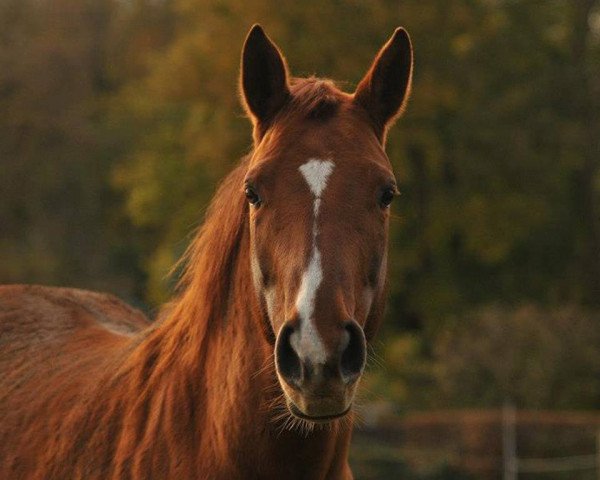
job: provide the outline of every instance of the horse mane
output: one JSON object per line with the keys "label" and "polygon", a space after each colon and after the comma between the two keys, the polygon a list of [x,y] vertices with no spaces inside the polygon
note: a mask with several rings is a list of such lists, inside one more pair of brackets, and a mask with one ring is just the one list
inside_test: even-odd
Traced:
{"label": "horse mane", "polygon": [[243,180],[248,167],[249,156],[245,156],[234,170],[226,176],[218,188],[208,209],[203,223],[183,255],[172,270],[172,274],[178,270],[182,272],[176,288],[178,293],[175,299],[165,306],[162,313],[166,317],[177,317],[179,323],[183,318],[194,322],[195,327],[205,328],[225,318],[230,301],[230,295],[233,279],[233,273],[240,251],[241,241],[246,230],[248,209],[243,193]]}

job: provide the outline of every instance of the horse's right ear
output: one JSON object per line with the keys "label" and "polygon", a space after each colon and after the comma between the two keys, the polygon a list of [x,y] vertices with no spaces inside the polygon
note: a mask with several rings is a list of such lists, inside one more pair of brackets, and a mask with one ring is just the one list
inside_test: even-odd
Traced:
{"label": "horse's right ear", "polygon": [[267,36],[260,25],[256,24],[251,29],[244,43],[241,65],[241,92],[244,105],[253,122],[256,131],[264,130],[290,97],[287,69],[284,58],[277,47]]}

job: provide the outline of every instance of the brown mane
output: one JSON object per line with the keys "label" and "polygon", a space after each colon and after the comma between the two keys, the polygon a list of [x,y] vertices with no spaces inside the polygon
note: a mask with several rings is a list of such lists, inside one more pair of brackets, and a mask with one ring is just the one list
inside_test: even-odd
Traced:
{"label": "brown mane", "polygon": [[[183,272],[177,286],[178,297],[164,308],[161,317],[193,318],[196,325],[204,325],[209,329],[212,319],[222,319],[226,316],[232,285],[231,273],[238,258],[243,237],[246,233],[247,204],[244,200],[242,193],[243,179],[247,169],[248,158],[244,158],[236,168],[223,180],[207,210],[205,220],[184,254],[171,273],[173,273],[182,268]],[[200,304],[209,305],[209,310],[197,311]]]}

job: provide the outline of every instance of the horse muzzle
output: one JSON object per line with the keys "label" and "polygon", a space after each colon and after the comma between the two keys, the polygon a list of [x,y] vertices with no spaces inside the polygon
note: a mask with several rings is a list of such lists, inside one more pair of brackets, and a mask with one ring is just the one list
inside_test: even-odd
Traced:
{"label": "horse muzzle", "polygon": [[275,362],[278,376],[287,400],[288,408],[292,414],[305,420],[321,423],[331,421],[344,416],[350,411],[358,381],[362,374],[366,361],[366,342],[363,330],[354,320],[344,324],[336,338],[328,343],[329,349],[321,348],[317,350],[299,339],[300,331],[297,323],[287,322],[281,329],[277,338],[275,348]]}

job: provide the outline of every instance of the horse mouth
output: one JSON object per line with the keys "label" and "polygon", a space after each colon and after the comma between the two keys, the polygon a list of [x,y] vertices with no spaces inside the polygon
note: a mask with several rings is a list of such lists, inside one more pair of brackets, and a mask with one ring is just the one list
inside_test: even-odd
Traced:
{"label": "horse mouth", "polygon": [[303,420],[315,423],[327,423],[343,417],[347,415],[350,411],[353,405],[351,405],[343,411],[339,413],[330,415],[320,416],[313,416],[307,415],[301,411],[294,403],[290,402],[288,405],[290,412],[295,416]]}

